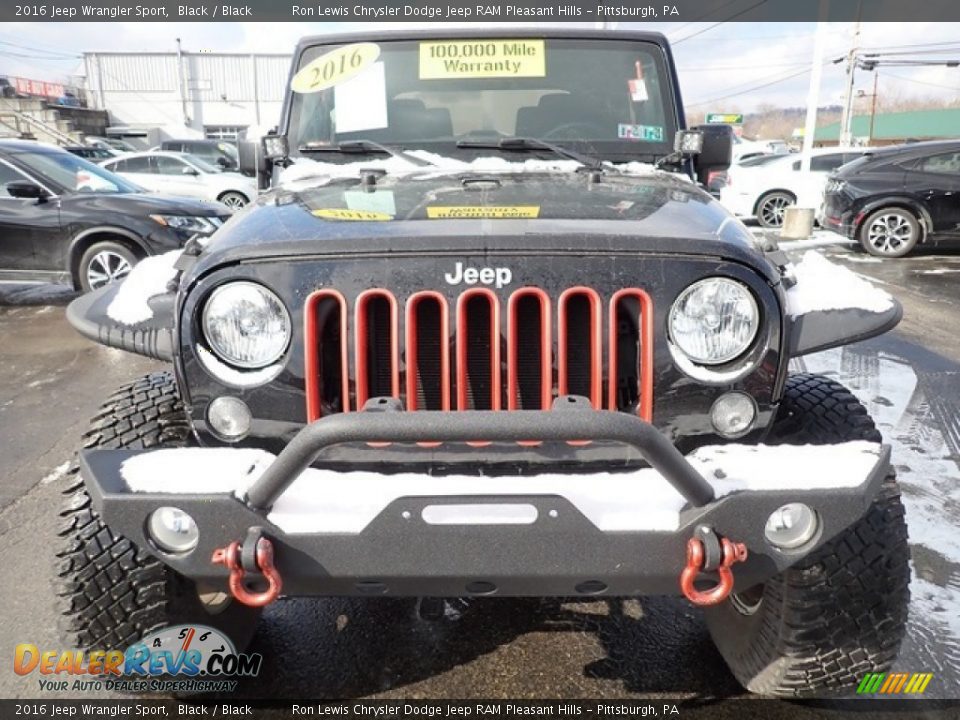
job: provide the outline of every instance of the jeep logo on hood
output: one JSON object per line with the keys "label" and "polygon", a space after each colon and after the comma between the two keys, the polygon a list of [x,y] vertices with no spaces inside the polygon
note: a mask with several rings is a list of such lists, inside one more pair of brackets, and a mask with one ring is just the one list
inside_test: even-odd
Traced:
{"label": "jeep logo on hood", "polygon": [[464,267],[463,262],[457,262],[454,271],[443,274],[445,281],[452,286],[461,284],[474,285],[478,283],[485,285],[493,285],[499,289],[509,284],[512,279],[512,273],[510,269],[505,267],[483,267],[479,268],[473,267]]}

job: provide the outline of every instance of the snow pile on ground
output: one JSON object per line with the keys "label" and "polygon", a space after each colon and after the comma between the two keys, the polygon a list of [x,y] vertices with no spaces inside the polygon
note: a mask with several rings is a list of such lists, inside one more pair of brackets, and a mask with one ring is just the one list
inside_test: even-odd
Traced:
{"label": "snow pile on ground", "polygon": [[[578,161],[566,159],[548,160],[530,159],[520,162],[512,162],[502,157],[481,157],[468,162],[422,150],[410,150],[404,154],[426,161],[431,165],[419,165],[400,157],[377,158],[342,164],[318,161],[310,158],[299,158],[291,165],[283,170],[280,176],[280,185],[296,190],[297,183],[308,180],[314,185],[318,180],[345,177],[355,177],[361,169],[382,169],[392,174],[421,173],[425,177],[430,177],[431,172],[467,171],[496,173],[521,172],[551,172],[570,173],[583,166]],[[638,162],[609,165],[621,173],[632,175],[647,175],[660,172],[650,164]]]}
{"label": "snow pile on ground", "polygon": [[121,283],[117,292],[107,309],[107,314],[112,320],[125,325],[134,325],[153,318],[153,312],[148,302],[151,297],[165,293],[167,285],[176,275],[175,263],[181,254],[181,250],[175,250],[164,254],[145,258],[138,263]]}
{"label": "snow pile on ground", "polygon": [[815,251],[808,249],[801,261],[792,266],[797,283],[786,291],[788,313],[794,317],[816,312],[857,308],[876,313],[886,312],[893,307],[893,300],[891,296],[846,268],[831,262]]}
{"label": "snow pile on ground", "polygon": [[[656,470],[645,468],[626,473],[595,473],[588,476],[550,473],[517,477],[434,476],[412,473],[385,475],[363,471],[344,473],[310,468],[300,475],[276,502],[268,519],[287,533],[343,532],[359,533],[396,499],[409,496],[558,495],[565,498],[602,531],[676,531],[685,499]],[[879,457],[879,444],[856,440],[827,447],[726,445],[700,448],[688,457],[692,465],[715,486],[718,497],[741,491],[856,487],[864,481]],[[160,450],[132,457],[121,465],[121,474],[131,491],[165,493],[231,493],[241,496],[273,460],[273,454],[257,449],[188,448]]]}

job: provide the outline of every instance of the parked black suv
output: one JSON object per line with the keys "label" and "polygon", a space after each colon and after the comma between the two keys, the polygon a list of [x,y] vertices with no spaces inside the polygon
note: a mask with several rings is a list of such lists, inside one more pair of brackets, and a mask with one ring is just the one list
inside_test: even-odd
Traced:
{"label": "parked black suv", "polygon": [[145,193],[142,188],[82,158],[54,146],[27,141],[0,141],[0,279],[34,281],[71,282],[84,292],[124,277],[141,258],[179,248],[192,236],[212,234],[231,214],[222,204]]}
{"label": "parked black suv", "polygon": [[869,254],[884,257],[901,257],[909,253],[918,243],[960,239],[960,140],[915,143],[879,149],[843,166],[831,176],[826,186],[822,221],[823,227],[858,241]]}

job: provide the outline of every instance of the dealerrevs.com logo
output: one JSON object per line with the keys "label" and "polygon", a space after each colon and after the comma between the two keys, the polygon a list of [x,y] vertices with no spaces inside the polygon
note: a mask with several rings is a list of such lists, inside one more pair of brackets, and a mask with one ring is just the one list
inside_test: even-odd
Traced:
{"label": "dealerrevs.com logo", "polygon": [[41,650],[35,644],[24,643],[15,647],[14,670],[19,676],[38,674],[39,690],[54,691],[184,692],[228,692],[235,689],[237,682],[231,678],[257,676],[261,670],[262,658],[260,654],[237,653],[231,640],[216,629],[200,625],[180,625],[164,628],[149,634],[126,649],[80,650]]}

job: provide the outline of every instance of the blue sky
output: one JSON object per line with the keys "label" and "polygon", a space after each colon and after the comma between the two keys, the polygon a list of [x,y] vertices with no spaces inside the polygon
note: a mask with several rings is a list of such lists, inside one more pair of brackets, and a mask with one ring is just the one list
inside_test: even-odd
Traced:
{"label": "blue sky", "polygon": [[[618,29],[649,29],[664,32],[673,41],[686,105],[698,111],[750,111],[763,104],[798,106],[805,105],[815,29],[815,23],[621,23]],[[62,80],[76,69],[83,51],[169,51],[175,49],[175,38],[180,37],[188,51],[289,52],[300,35],[395,27],[388,23],[6,23],[0,26],[0,74],[21,75],[39,79]],[[931,52],[931,43],[953,43],[954,53],[922,56],[929,59],[960,58],[960,23],[863,23],[860,45],[879,50]],[[879,82],[881,97],[960,97],[960,68],[933,67],[915,68],[881,68]],[[824,69],[819,104],[839,104],[843,98],[844,76],[842,65],[827,64]],[[833,23],[826,25],[826,60],[842,57],[851,44],[853,23]],[[871,93],[873,74],[861,71],[857,87]]]}

